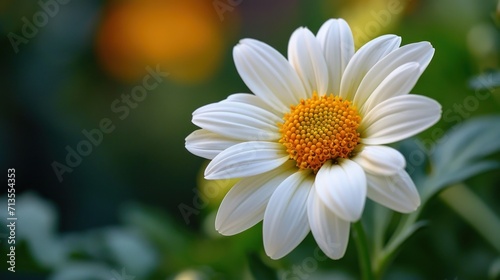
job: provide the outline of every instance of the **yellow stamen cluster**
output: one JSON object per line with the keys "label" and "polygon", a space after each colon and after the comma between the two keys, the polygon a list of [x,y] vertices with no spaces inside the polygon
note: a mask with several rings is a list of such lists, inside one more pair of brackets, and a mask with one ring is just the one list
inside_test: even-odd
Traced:
{"label": "yellow stamen cluster", "polygon": [[284,123],[280,125],[280,131],[282,135],[280,142],[286,147],[291,159],[295,160],[299,169],[310,169],[317,172],[324,163],[329,160],[334,160],[338,158],[349,158],[352,152],[359,142],[360,136],[357,131],[361,118],[356,109],[349,101],[344,100],[340,97],[331,95],[318,97],[316,92],[311,99],[301,100],[299,105],[291,106],[291,111],[284,116]]}

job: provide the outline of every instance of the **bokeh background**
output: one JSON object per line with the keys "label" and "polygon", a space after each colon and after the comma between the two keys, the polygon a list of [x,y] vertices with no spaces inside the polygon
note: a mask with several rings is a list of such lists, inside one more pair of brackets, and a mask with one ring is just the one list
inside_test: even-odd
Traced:
{"label": "bokeh background", "polygon": [[[500,53],[500,3],[493,0],[357,0],[353,1],[257,0],[88,0],[0,0],[0,7],[0,170],[7,178],[7,168],[16,168],[17,214],[25,216],[17,222],[16,273],[7,272],[7,228],[1,227],[1,279],[190,279],[266,279],[268,270],[289,270],[314,254],[315,244],[310,236],[286,258],[272,262],[263,253],[261,225],[233,237],[219,236],[213,228],[215,210],[233,181],[205,182],[200,175],[206,162],[184,150],[184,138],[196,128],[190,121],[192,112],[200,106],[223,99],[229,94],[249,91],[238,75],[232,60],[232,48],[242,38],[250,37],[266,42],[285,55],[289,36],[298,26],[306,26],[315,33],[326,19],[337,17],[345,18],[355,33],[357,47],[380,34],[393,33],[402,36],[403,44],[429,40],[437,50],[434,58],[412,92],[438,99],[448,116],[435,126],[444,130],[474,117],[500,113],[499,73]],[[487,279],[500,265],[499,253],[442,201],[435,199],[424,209],[423,218],[431,223],[407,243],[388,272],[387,279]],[[359,275],[355,248],[352,243],[341,261],[317,260],[306,279],[358,279]],[[471,189],[498,213],[500,193],[498,169],[470,179]],[[69,166],[67,155],[88,140],[84,132],[99,129],[103,120],[113,127],[113,132],[102,132],[102,139],[87,152]],[[455,108],[479,91],[489,97],[459,112]],[[138,89],[146,77],[158,69],[166,75],[150,79],[155,86],[144,91]],[[4,206],[7,186],[0,188]],[[423,139],[433,138],[429,131],[418,136]],[[140,98],[126,100],[134,91]],[[65,171],[58,177],[53,166]]]}

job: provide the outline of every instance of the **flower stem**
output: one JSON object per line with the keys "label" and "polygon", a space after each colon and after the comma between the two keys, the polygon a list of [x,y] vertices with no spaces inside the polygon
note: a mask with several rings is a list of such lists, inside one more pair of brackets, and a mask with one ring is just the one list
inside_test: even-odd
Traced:
{"label": "flower stem", "polygon": [[371,268],[371,263],[369,249],[367,240],[365,232],[361,221],[357,221],[359,222],[353,223],[353,237],[355,241],[358,253],[359,260],[360,264],[360,268],[362,272],[362,279],[367,280],[374,280],[373,272]]}

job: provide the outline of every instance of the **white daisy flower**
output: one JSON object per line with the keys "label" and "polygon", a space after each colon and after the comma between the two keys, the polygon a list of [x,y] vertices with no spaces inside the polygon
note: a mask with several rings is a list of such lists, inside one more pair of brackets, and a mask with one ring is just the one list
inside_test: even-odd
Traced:
{"label": "white daisy flower", "polygon": [[344,254],[348,243],[350,223],[360,220],[367,197],[395,211],[406,213],[416,210],[420,203],[419,193],[405,169],[405,158],[396,150],[384,145],[410,137],[430,127],[440,119],[441,107],[434,99],[409,93],[433,56],[434,50],[429,42],[421,42],[400,46],[401,38],[394,35],[385,35],[372,40],[355,52],[352,33],[347,23],[341,19],[329,19],[320,29],[316,36],[306,28],[299,28],[291,36],[288,47],[288,60],[269,45],[253,39],[243,39],[233,50],[235,65],[241,77],[253,94],[237,93],[220,102],[201,107],[193,113],[193,123],[201,128],[186,138],[186,147],[191,153],[211,160],[204,173],[207,179],[242,178],[226,195],[218,211],[215,224],[217,230],[224,235],[235,235],[263,220],[263,236],[265,252],[273,259],[279,259],[294,249],[311,231],[320,248],[332,259],[340,259]]}

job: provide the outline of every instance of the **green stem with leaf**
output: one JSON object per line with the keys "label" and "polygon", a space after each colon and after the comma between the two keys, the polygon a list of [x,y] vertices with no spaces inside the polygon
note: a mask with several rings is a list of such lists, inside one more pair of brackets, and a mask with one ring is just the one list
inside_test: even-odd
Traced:
{"label": "green stem with leaf", "polygon": [[362,274],[362,280],[375,280],[371,266],[371,261],[368,243],[364,229],[361,220],[353,224],[353,235],[356,245],[358,253],[359,261]]}

